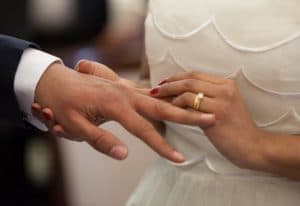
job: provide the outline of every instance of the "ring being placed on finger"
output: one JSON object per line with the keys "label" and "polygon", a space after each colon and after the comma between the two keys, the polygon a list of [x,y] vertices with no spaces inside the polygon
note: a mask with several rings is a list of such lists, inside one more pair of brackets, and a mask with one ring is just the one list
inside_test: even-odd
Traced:
{"label": "ring being placed on finger", "polygon": [[199,111],[200,111],[200,107],[202,102],[204,98],[204,94],[202,93],[198,93],[195,97],[193,107],[194,110]]}

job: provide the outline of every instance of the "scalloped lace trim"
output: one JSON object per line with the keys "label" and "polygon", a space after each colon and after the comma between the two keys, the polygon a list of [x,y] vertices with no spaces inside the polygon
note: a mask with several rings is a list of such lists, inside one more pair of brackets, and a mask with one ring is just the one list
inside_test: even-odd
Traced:
{"label": "scalloped lace trim", "polygon": [[[241,68],[230,74],[224,77],[225,78],[230,79],[234,79],[241,75],[250,83],[256,88],[267,93],[275,95],[286,96],[300,96],[300,92],[279,92],[272,90],[264,88],[263,87],[258,85],[255,81],[250,79],[250,78],[245,71],[245,69],[243,68]],[[162,58],[154,60],[154,58],[149,55],[148,54],[149,60],[150,58],[152,62],[149,62],[150,65],[156,65],[164,62],[169,58],[170,58],[172,62],[184,71],[190,72],[191,70],[185,68],[194,67],[196,67],[191,65],[188,67],[184,66],[183,63],[179,62],[173,55],[169,50],[167,52]]]}
{"label": "scalloped lace trim", "polygon": [[[225,78],[230,79],[234,79],[241,75],[254,87],[262,91],[263,91],[272,95],[287,96],[300,96],[300,92],[294,92],[296,93],[288,92],[282,93],[267,89],[264,88],[260,86],[255,82],[248,77],[244,71],[242,68],[226,76]],[[289,108],[287,112],[281,115],[276,119],[270,122],[260,124],[256,123],[258,127],[265,128],[272,126],[273,126],[287,118],[291,115],[298,121],[300,122],[300,116],[295,109],[296,108]],[[166,52],[168,53],[162,58],[153,63],[154,62],[150,63],[150,65],[163,63],[169,57],[173,63],[177,65],[180,68],[185,71],[189,71],[188,69],[184,69],[186,68],[177,60],[173,56],[170,52]],[[194,127],[189,127],[192,128]]]}
{"label": "scalloped lace trim", "polygon": [[258,126],[262,128],[265,128],[276,125],[276,124],[281,122],[282,121],[283,121],[291,116],[295,119],[300,122],[300,116],[295,109],[296,108],[290,108],[286,113],[282,115],[278,118],[268,123],[259,124]]}
{"label": "scalloped lace trim", "polygon": [[[168,163],[178,168],[187,168],[194,167],[200,164],[205,164],[208,169],[212,172],[218,175],[237,176],[253,176],[272,177],[276,177],[276,176],[271,174],[259,172],[243,169],[241,169],[235,166],[233,166],[228,170],[230,171],[219,171],[209,159],[209,155],[205,155],[197,157],[196,157],[192,159],[188,160],[183,163],[176,163],[166,160]],[[229,164],[231,164],[228,160],[224,160],[224,161],[228,161]]]}
{"label": "scalloped lace trim", "polygon": [[150,8],[150,10],[149,14],[152,19],[153,23],[155,27],[164,37],[175,40],[184,40],[189,38],[197,34],[210,25],[213,25],[214,28],[221,38],[229,45],[233,48],[240,51],[247,52],[257,53],[260,52],[265,52],[282,46],[286,44],[299,38],[300,38],[300,31],[297,32],[278,42],[269,45],[258,47],[248,47],[240,45],[234,42],[227,37],[226,36],[221,30],[217,23],[215,16],[211,16],[207,21],[198,27],[191,31],[180,35],[171,33],[163,29],[161,25],[158,23]]}

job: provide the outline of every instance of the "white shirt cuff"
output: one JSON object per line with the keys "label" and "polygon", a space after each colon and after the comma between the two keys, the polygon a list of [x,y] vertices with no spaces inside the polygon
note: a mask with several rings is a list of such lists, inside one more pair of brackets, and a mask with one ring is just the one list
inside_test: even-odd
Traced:
{"label": "white shirt cuff", "polygon": [[26,120],[34,126],[43,131],[48,131],[45,125],[32,115],[31,106],[34,101],[34,97],[36,88],[39,81],[41,77],[48,67],[55,62],[63,62],[59,58],[38,50],[29,48],[24,51],[15,75],[14,84],[14,89],[20,108],[26,115]]}

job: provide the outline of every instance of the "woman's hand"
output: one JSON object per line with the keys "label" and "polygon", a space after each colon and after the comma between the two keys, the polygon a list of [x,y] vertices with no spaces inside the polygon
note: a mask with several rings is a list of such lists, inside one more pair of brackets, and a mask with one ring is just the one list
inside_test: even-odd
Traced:
{"label": "woman's hand", "polygon": [[194,102],[198,93],[202,93],[205,95],[200,104],[199,111],[206,113],[210,113],[215,114],[216,119],[216,123],[212,126],[202,128],[210,140],[221,153],[238,166],[246,168],[253,167],[253,162],[257,163],[261,161],[261,146],[262,148],[261,140],[265,133],[257,127],[251,118],[237,87],[234,81],[200,73],[193,72],[191,73],[182,73],[165,80],[158,86],[152,89],[151,93],[153,97],[162,98],[168,98],[172,97],[172,103],[177,106],[192,109],[195,107]]}
{"label": "woman's hand", "polygon": [[[239,167],[277,174],[297,180],[300,180],[300,137],[295,135],[268,132],[258,128],[252,119],[234,81],[200,73],[194,72],[175,75],[168,79],[162,81],[158,87],[152,89],[150,93],[155,97],[164,98],[172,97],[172,103],[180,107],[198,109],[202,112],[215,114],[216,122],[213,126],[201,127],[204,131],[210,140],[221,153]],[[194,104],[198,93],[202,93],[205,95],[200,105]]]}

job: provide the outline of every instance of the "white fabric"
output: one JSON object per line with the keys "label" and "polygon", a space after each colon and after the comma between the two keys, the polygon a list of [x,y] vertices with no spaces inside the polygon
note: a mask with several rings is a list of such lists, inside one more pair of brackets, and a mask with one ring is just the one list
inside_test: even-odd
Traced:
{"label": "white fabric", "polygon": [[43,124],[31,114],[31,106],[34,101],[35,90],[38,83],[42,75],[49,66],[55,62],[63,62],[59,58],[38,50],[29,48],[24,51],[15,75],[14,84],[14,89],[20,108],[27,116],[26,120],[33,125],[39,129],[47,132],[47,129],[44,124]]}
{"label": "white fabric", "polygon": [[[188,0],[184,1],[164,0],[151,0],[146,25],[146,48],[150,66],[152,86],[157,85],[160,80],[179,72],[190,71],[197,71],[235,80],[250,112],[257,125],[265,130],[290,134],[300,134],[300,2],[296,0],[277,1],[271,0],[254,0],[250,1],[234,0]],[[221,155],[199,128],[186,126],[167,122],[167,130],[166,137],[172,145],[187,156],[188,160],[185,164],[173,164],[164,160],[159,160],[152,170],[148,172],[135,193],[128,202],[128,206],[142,205],[147,206],[157,205],[172,206],[247,206],[295,206],[300,204],[300,183],[270,174],[242,169],[238,168]]]}

